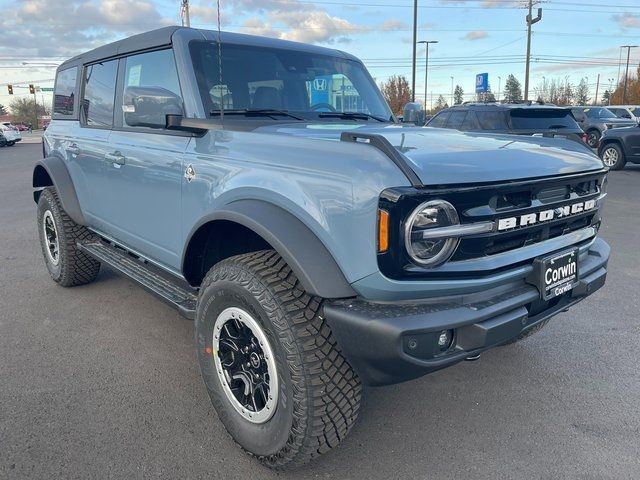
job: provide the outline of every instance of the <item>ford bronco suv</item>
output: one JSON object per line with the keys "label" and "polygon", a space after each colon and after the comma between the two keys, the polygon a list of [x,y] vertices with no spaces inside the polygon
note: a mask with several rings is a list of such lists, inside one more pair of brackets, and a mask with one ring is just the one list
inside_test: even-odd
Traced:
{"label": "ford bronco suv", "polygon": [[348,434],[358,415],[363,384],[384,385],[412,379],[478,356],[483,350],[517,341],[539,330],[551,317],[598,290],[605,282],[610,247],[597,237],[607,172],[599,158],[574,141],[554,138],[516,137],[399,125],[361,61],[342,51],[266,38],[169,26],[110,44],[66,61],[57,70],[52,121],[44,137],[44,157],[33,171],[38,229],[46,266],[54,281],[66,288],[94,281],[102,265],[120,272],[195,320],[195,345],[204,383],[222,424],[241,447],[270,467],[296,466],[336,446]]}

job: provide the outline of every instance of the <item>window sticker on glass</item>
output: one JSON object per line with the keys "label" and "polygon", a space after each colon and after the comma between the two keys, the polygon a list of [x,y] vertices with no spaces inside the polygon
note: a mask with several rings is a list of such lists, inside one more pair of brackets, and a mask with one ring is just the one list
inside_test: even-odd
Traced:
{"label": "window sticker on glass", "polygon": [[128,77],[127,86],[139,86],[140,84],[141,70],[142,65],[138,64],[139,65],[134,65],[129,68],[129,73]]}

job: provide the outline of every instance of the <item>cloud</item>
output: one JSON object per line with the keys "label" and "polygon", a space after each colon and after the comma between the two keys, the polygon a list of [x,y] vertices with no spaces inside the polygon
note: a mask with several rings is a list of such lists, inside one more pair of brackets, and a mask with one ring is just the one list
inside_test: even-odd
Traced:
{"label": "cloud", "polygon": [[622,14],[614,15],[611,17],[622,29],[631,28],[640,28],[640,15],[629,13]]}
{"label": "cloud", "polygon": [[386,20],[379,25],[378,25],[376,29],[382,31],[406,30],[412,27],[407,23],[397,19],[391,18]]}
{"label": "cloud", "polygon": [[487,38],[489,36],[487,32],[482,30],[478,30],[474,31],[471,31],[466,34],[462,39],[471,41],[483,39]]}

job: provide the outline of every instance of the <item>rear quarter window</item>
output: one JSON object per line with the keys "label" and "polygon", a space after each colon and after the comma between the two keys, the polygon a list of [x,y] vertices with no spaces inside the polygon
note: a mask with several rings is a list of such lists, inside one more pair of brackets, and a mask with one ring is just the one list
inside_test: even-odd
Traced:
{"label": "rear quarter window", "polygon": [[501,111],[476,111],[476,116],[481,130],[506,130],[507,128],[505,112]]}
{"label": "rear quarter window", "polygon": [[541,130],[565,128],[570,128],[575,129],[579,128],[576,122],[570,114],[568,110],[560,109],[515,109],[510,112],[510,116],[512,128],[516,130]]}
{"label": "rear quarter window", "polygon": [[466,117],[468,112],[465,110],[456,110],[452,111],[446,124],[447,128],[456,129],[460,129]]}
{"label": "rear quarter window", "polygon": [[55,83],[54,90],[54,98],[53,113],[55,118],[69,119],[75,116],[76,111],[75,106],[75,100],[77,96],[77,77],[78,67],[72,67],[58,72]]}

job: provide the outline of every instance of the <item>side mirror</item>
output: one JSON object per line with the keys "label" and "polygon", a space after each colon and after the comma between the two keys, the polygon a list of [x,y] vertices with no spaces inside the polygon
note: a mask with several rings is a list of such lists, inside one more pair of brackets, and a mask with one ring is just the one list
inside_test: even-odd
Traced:
{"label": "side mirror", "polygon": [[154,128],[165,128],[167,115],[183,115],[182,99],[174,93],[166,89],[160,87],[148,86],[142,87],[132,86],[125,88],[122,107],[124,115],[124,121],[127,126],[138,126]]}

